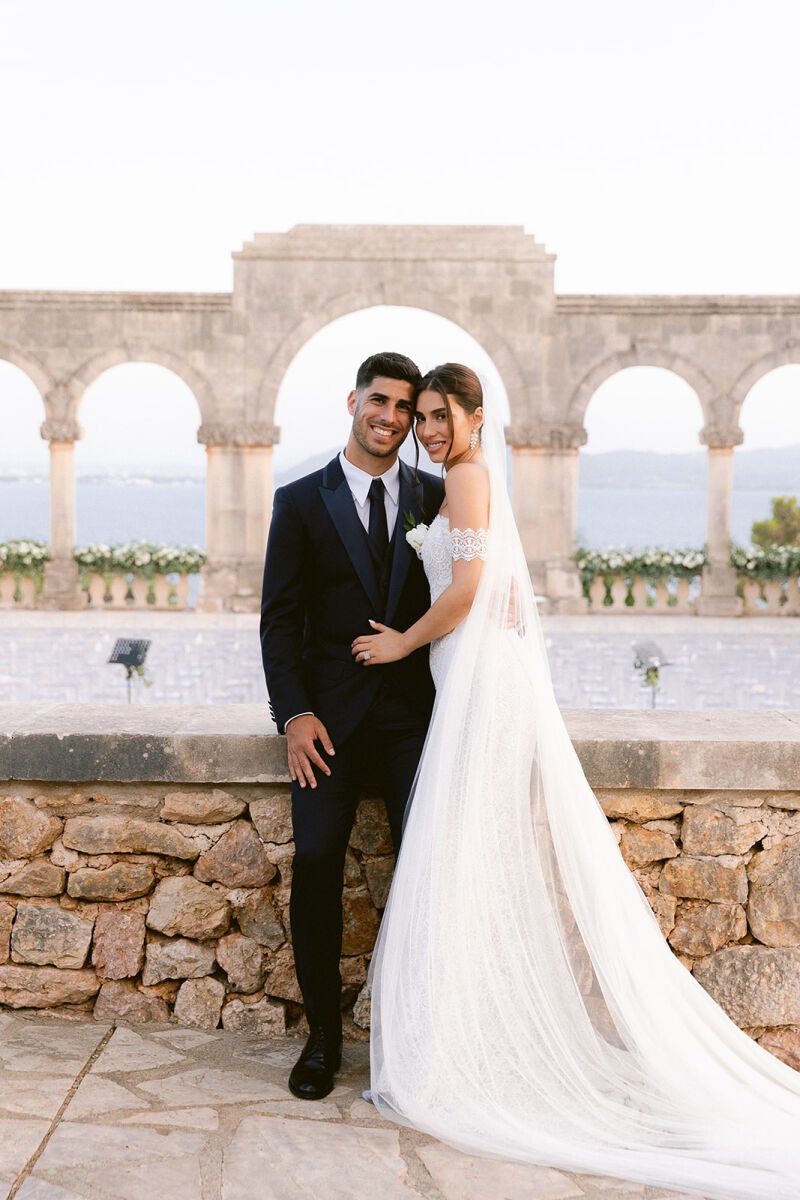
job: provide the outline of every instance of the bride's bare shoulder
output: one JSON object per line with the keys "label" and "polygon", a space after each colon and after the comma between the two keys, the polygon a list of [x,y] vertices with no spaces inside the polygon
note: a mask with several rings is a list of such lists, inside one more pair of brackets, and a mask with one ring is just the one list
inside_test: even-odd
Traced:
{"label": "bride's bare shoulder", "polygon": [[485,464],[479,462],[471,461],[456,464],[448,470],[445,479],[445,493],[450,499],[455,494],[463,494],[467,492],[477,492],[483,495],[488,495],[489,489],[489,473]]}

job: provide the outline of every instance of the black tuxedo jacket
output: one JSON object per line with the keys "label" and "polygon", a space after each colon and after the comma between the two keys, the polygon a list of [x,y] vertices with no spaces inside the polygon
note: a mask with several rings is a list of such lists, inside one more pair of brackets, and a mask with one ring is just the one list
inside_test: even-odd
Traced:
{"label": "black tuxedo jacket", "polygon": [[398,514],[389,551],[391,558],[387,599],[384,605],[368,539],[337,455],[326,467],[276,490],[265,561],[260,628],[263,661],[271,713],[281,734],[287,720],[298,713],[313,712],[324,723],[336,747],[356,729],[377,697],[382,681],[390,685],[394,694],[405,698],[424,726],[430,716],[434,691],[429,669],[427,645],[399,662],[366,668],[353,659],[350,643],[359,635],[372,633],[370,618],[402,631],[414,623],[430,606],[430,595],[421,562],[405,538],[406,513],[411,512],[417,522],[430,522],[443,502],[443,484],[432,475],[420,472],[415,487],[413,470],[401,461]]}

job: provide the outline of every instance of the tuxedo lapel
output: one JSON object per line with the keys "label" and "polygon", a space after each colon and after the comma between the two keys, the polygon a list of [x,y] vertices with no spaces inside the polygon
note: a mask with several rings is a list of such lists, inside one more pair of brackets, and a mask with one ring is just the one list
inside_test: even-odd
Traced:
{"label": "tuxedo lapel", "polygon": [[[398,604],[406,579],[409,568],[416,554],[407,541],[405,528],[406,514],[410,512],[418,523],[422,519],[418,493],[414,487],[413,471],[401,460],[400,467],[400,483],[398,513],[392,540],[392,561],[388,595],[384,623],[390,625]],[[421,492],[420,484],[417,491]]]}
{"label": "tuxedo lapel", "polygon": [[337,455],[325,468],[319,492],[341,540],[373,606],[378,620],[383,607],[380,595],[380,587],[365,531],[357,512],[353,498]]}

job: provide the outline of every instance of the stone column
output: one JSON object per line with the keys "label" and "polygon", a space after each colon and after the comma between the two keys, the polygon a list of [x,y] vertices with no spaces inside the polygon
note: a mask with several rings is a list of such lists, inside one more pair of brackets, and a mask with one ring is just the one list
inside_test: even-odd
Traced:
{"label": "stone column", "polygon": [[202,589],[197,608],[204,611],[258,611],[267,531],[270,519],[273,481],[272,463],[273,447],[279,439],[279,429],[264,422],[214,422],[201,425],[197,438],[207,448],[206,533],[207,561],[202,573]]}
{"label": "stone column", "polygon": [[79,424],[71,418],[45,420],[41,427],[41,436],[49,442],[50,460],[50,559],[45,566],[44,583],[41,606],[48,609],[82,609],[86,603],[80,589],[78,567],[73,557],[75,542],[75,487],[74,442],[83,434]]}
{"label": "stone column", "polygon": [[587,603],[581,592],[580,579],[573,560],[577,521],[578,460],[579,448],[588,438],[582,426],[511,426],[507,431],[507,440],[512,448],[512,490],[514,510],[535,590],[547,599],[541,610],[556,614],[586,613]]}
{"label": "stone column", "polygon": [[698,604],[698,614],[705,616],[735,616],[742,612],[742,600],[736,594],[737,576],[729,561],[733,483],[734,448],[743,441],[743,433],[739,428],[707,427],[701,431],[700,441],[708,447],[707,520],[707,552],[710,565],[703,571],[701,593]]}

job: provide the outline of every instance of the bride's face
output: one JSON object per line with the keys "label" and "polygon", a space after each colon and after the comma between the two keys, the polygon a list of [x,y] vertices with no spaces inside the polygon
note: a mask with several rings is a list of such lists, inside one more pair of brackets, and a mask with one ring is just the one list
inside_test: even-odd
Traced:
{"label": "bride's face", "polygon": [[458,457],[468,451],[473,428],[479,423],[462,408],[455,396],[448,396],[453,430],[451,439],[447,408],[440,393],[434,390],[425,390],[420,393],[416,401],[415,426],[417,436],[433,463],[442,463]]}

